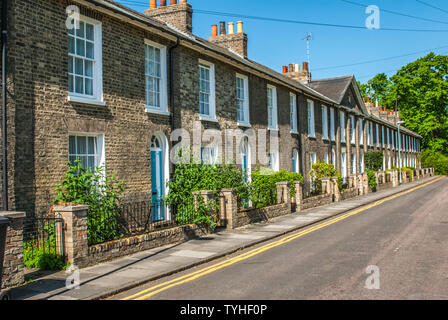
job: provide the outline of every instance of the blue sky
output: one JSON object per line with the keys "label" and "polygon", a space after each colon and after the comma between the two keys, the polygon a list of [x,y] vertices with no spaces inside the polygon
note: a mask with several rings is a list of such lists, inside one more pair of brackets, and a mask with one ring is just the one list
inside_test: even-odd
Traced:
{"label": "blue sky", "polygon": [[[212,24],[219,24],[219,21],[234,22],[240,20],[244,21],[244,30],[249,37],[248,52],[249,58],[281,72],[281,67],[290,63],[301,63],[306,60],[306,42],[301,39],[310,31],[314,37],[311,43],[311,70],[314,79],[325,78],[353,74],[362,82],[366,82],[378,73],[385,72],[390,76],[402,66],[426,54],[425,50],[439,48],[433,51],[439,54],[448,54],[448,32],[407,32],[360,29],[351,29],[255,20],[246,18],[211,15],[198,12],[193,15],[193,33],[206,39],[210,36]],[[365,8],[369,5],[376,5],[382,10],[389,10],[426,19],[436,20],[440,22],[425,21],[381,11],[381,28],[440,30],[448,30],[448,2],[444,0],[420,0],[445,10],[438,10],[424,5],[416,0],[348,0],[365,6],[356,6],[340,0],[243,0],[188,0],[194,9],[273,18],[343,25],[365,26],[366,17]],[[141,12],[149,7],[149,0],[117,0],[122,4]],[[420,53],[383,61],[336,68],[332,67],[409,54],[416,52]]]}

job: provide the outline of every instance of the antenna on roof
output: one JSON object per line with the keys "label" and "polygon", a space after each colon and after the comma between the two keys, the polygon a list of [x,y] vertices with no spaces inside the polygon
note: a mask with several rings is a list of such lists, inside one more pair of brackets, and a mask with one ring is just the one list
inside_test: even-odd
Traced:
{"label": "antenna on roof", "polygon": [[312,34],[311,32],[306,33],[308,34],[301,40],[306,40],[307,42],[307,56],[308,64],[310,69],[309,70],[309,81],[311,81],[311,74],[310,54],[310,41],[313,39]]}

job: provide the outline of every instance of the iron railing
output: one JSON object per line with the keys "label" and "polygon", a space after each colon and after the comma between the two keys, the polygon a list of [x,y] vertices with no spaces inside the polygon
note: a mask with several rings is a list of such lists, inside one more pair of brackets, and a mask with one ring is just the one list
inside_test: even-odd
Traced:
{"label": "iron railing", "polygon": [[63,219],[59,217],[50,217],[36,218],[32,217],[24,219],[23,230],[23,236],[25,260],[28,261],[37,255],[59,255],[61,258],[65,256],[63,235],[64,225]]}
{"label": "iron railing", "polygon": [[146,200],[140,201],[121,203],[117,207],[115,211],[109,212],[96,213],[88,212],[88,241],[89,245],[93,245],[115,240],[129,236],[138,235],[154,231],[172,227],[176,225],[176,221],[175,217],[177,212],[176,206],[166,205],[163,200],[157,201]]}

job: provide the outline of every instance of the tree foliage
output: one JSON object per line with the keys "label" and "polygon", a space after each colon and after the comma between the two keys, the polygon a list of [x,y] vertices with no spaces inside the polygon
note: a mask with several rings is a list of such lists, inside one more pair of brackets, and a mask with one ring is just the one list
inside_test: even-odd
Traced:
{"label": "tree foliage", "polygon": [[417,133],[423,137],[423,142],[422,147],[446,154],[448,154],[448,56],[431,53],[408,64],[400,69],[396,74],[389,78],[384,74],[380,74],[369,80],[362,90],[374,99],[378,99],[383,106],[390,110],[394,110],[397,103],[405,127]]}

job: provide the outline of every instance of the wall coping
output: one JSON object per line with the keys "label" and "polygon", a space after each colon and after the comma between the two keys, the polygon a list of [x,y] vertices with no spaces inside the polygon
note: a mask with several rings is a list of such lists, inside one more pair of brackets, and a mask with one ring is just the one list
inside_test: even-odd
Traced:
{"label": "wall coping", "polygon": [[11,211],[0,211],[0,216],[12,219],[18,219],[27,217],[25,212]]}
{"label": "wall coping", "polygon": [[53,209],[56,212],[74,212],[83,211],[87,211],[89,207],[88,205],[71,205],[63,206],[65,205],[62,205],[58,206],[54,206]]}

